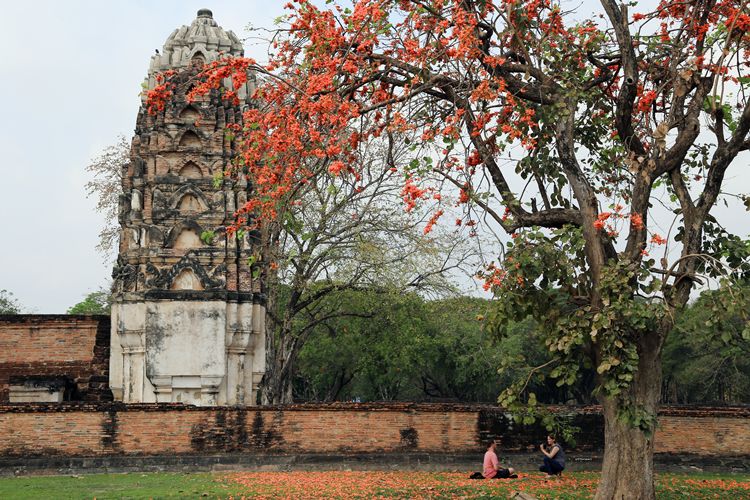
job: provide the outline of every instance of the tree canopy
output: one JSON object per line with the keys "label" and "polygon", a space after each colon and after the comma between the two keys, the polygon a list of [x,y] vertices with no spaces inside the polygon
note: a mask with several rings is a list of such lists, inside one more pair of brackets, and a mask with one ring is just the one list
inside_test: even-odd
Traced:
{"label": "tree canopy", "polygon": [[[672,403],[694,403],[699,402],[722,403],[750,403],[750,344],[742,336],[748,325],[748,321],[740,311],[747,311],[750,306],[750,297],[747,285],[740,285],[705,292],[678,315],[673,334],[668,338],[664,348],[664,369],[663,400]],[[727,308],[724,304],[728,301],[738,304],[736,308]]]}
{"label": "tree canopy", "polygon": [[122,189],[121,184],[123,168],[129,163],[130,145],[124,136],[119,136],[116,142],[102,150],[98,155],[94,157],[86,167],[86,171],[92,174],[92,178],[84,185],[88,196],[93,196],[97,199],[96,209],[104,218],[104,223],[99,234],[99,243],[96,248],[106,260],[111,259],[113,253],[117,248],[120,227],[118,222],[119,198]]}
{"label": "tree canopy", "polygon": [[[400,186],[389,169],[383,167],[383,144],[372,144],[370,150],[360,151],[357,160],[364,165],[358,181],[342,182],[335,174],[324,170],[297,190],[294,200],[276,209],[276,218],[261,223],[256,267],[267,298],[266,331],[267,364],[262,387],[265,401],[273,403],[290,402],[298,355],[315,326],[335,320],[372,317],[385,313],[344,308],[335,300],[347,291],[377,289],[393,293],[416,291],[430,295],[442,295],[458,289],[446,276],[452,270],[461,268],[472,254],[472,249],[454,234],[442,232],[425,235],[418,226],[423,222],[422,214],[415,210],[408,214],[403,211],[399,196]],[[395,158],[400,154],[397,150],[391,150]],[[310,164],[326,160],[314,159]]]}
{"label": "tree canopy", "polygon": [[[465,296],[426,301],[417,294],[405,294],[380,290],[349,290],[331,295],[326,300],[342,311],[358,312],[360,317],[343,316],[316,325],[302,349],[294,384],[294,399],[300,401],[376,401],[386,399],[405,401],[432,401],[495,402],[499,393],[527,376],[532,369],[549,361],[551,356],[544,344],[544,327],[531,316],[508,325],[508,334],[499,340],[487,330],[486,316],[494,307],[492,300]],[[736,301],[747,301],[747,293],[721,289],[705,292],[677,315],[675,329],[666,342],[663,355],[664,379],[662,386],[662,402],[673,404],[747,404],[750,400],[750,368],[748,364],[748,344],[740,337],[747,321],[737,314],[727,316],[717,294],[731,295]],[[558,386],[552,377],[532,377],[528,387],[540,404],[593,404],[597,400],[592,395],[595,371],[589,368],[573,385]]]}
{"label": "tree canopy", "polygon": [[110,292],[102,290],[101,290],[87,294],[84,300],[72,306],[67,310],[67,314],[91,314],[110,315]]}
{"label": "tree canopy", "polygon": [[[380,290],[344,292],[328,298],[342,310],[360,312],[361,317],[344,317],[321,324],[312,333],[300,354],[299,372],[295,380],[295,395],[297,399],[319,401],[373,400],[495,402],[500,391],[527,373],[529,367],[546,362],[548,354],[539,335],[540,327],[531,317],[510,327],[511,333],[500,342],[484,329],[484,317],[493,304],[487,299],[463,296],[426,301],[416,293],[405,294]],[[532,386],[540,401],[546,403],[591,403],[590,395],[585,385],[578,387],[557,387],[553,380],[533,380]]]}
{"label": "tree canopy", "polygon": [[2,289],[0,292],[0,314],[20,314],[22,311],[22,307],[18,301],[15,297],[12,292]]}

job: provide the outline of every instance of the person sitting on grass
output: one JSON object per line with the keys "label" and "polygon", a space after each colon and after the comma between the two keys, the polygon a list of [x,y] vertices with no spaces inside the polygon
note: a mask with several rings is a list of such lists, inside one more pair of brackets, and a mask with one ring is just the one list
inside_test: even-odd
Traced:
{"label": "person sitting on grass", "polygon": [[541,465],[539,469],[541,472],[545,472],[549,475],[560,475],[565,467],[565,454],[561,446],[556,441],[555,437],[552,435],[547,435],[547,447],[543,444],[540,445],[540,449],[545,456],[543,465]]}
{"label": "person sitting on grass", "polygon": [[486,452],[484,456],[482,476],[487,479],[498,479],[517,478],[514,468],[501,468],[496,452],[497,447],[500,443],[500,440],[494,440],[489,442]]}

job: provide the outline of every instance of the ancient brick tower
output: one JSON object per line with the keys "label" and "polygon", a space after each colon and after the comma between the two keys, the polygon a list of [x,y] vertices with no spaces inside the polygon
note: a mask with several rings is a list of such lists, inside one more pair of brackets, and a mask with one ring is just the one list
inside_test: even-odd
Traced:
{"label": "ancient brick tower", "polygon": [[[240,121],[243,107],[248,105],[252,82],[239,89],[242,106],[233,106],[215,94],[189,104],[185,98],[202,63],[215,60],[222,54],[242,55],[242,45],[234,34],[219,27],[208,9],[201,9],[192,24],[173,31],[160,54],[153,55],[144,88],[154,88],[157,74],[171,69],[176,71],[174,95],[163,111],[150,116],[143,105],[139,111],[129,164],[125,173],[120,208],[121,231],[118,261],[113,273],[115,288],[112,322],[110,384],[116,399],[126,402],[181,402],[199,405],[253,405],[265,365],[264,314],[258,284],[254,282],[248,260],[253,250],[248,240],[227,239],[222,228],[233,220],[233,212],[246,201],[249,187],[222,180],[222,173],[233,157],[233,145],[225,125]],[[206,230],[216,232],[213,241],[201,237]]]}

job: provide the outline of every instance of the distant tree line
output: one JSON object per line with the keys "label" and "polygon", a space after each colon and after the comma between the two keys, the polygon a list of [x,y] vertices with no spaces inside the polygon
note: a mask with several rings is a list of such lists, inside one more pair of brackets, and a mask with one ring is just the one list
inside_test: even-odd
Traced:
{"label": "distant tree line", "polygon": [[698,299],[679,314],[673,333],[665,344],[663,363],[664,377],[662,385],[662,401],[669,403],[750,403],[750,345],[747,341],[750,336],[750,324],[736,314],[727,314],[722,304],[727,300],[743,301],[740,309],[750,310],[750,302],[747,298],[750,287],[746,286],[741,288],[704,292]]}
{"label": "distant tree line", "polygon": [[[416,294],[401,294],[378,291],[348,291],[327,298],[340,309],[358,311],[358,317],[343,317],[317,326],[302,349],[294,382],[294,399],[300,401],[443,401],[494,402],[503,389],[550,359],[541,339],[543,326],[530,317],[511,326],[511,334],[500,343],[483,329],[484,319],[493,306],[491,301],[479,298],[461,297],[426,301]],[[709,316],[722,315],[715,309],[722,303],[715,298],[726,291],[705,293],[681,312],[677,320],[676,333],[665,345],[662,402],[673,404],[727,404],[750,403],[750,352],[747,342],[740,342],[745,323],[738,317],[723,317],[717,325],[705,326]],[[542,403],[593,404],[594,372],[592,368],[576,385],[559,387],[555,379],[537,376],[530,378],[528,389]]]}

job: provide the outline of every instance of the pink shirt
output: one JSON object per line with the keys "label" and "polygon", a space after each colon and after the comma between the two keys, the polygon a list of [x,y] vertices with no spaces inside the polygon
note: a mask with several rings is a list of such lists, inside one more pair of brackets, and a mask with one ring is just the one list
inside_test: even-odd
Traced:
{"label": "pink shirt", "polygon": [[497,468],[499,464],[498,457],[494,451],[489,450],[484,454],[483,469],[483,476],[488,479],[496,476],[497,472]]}

